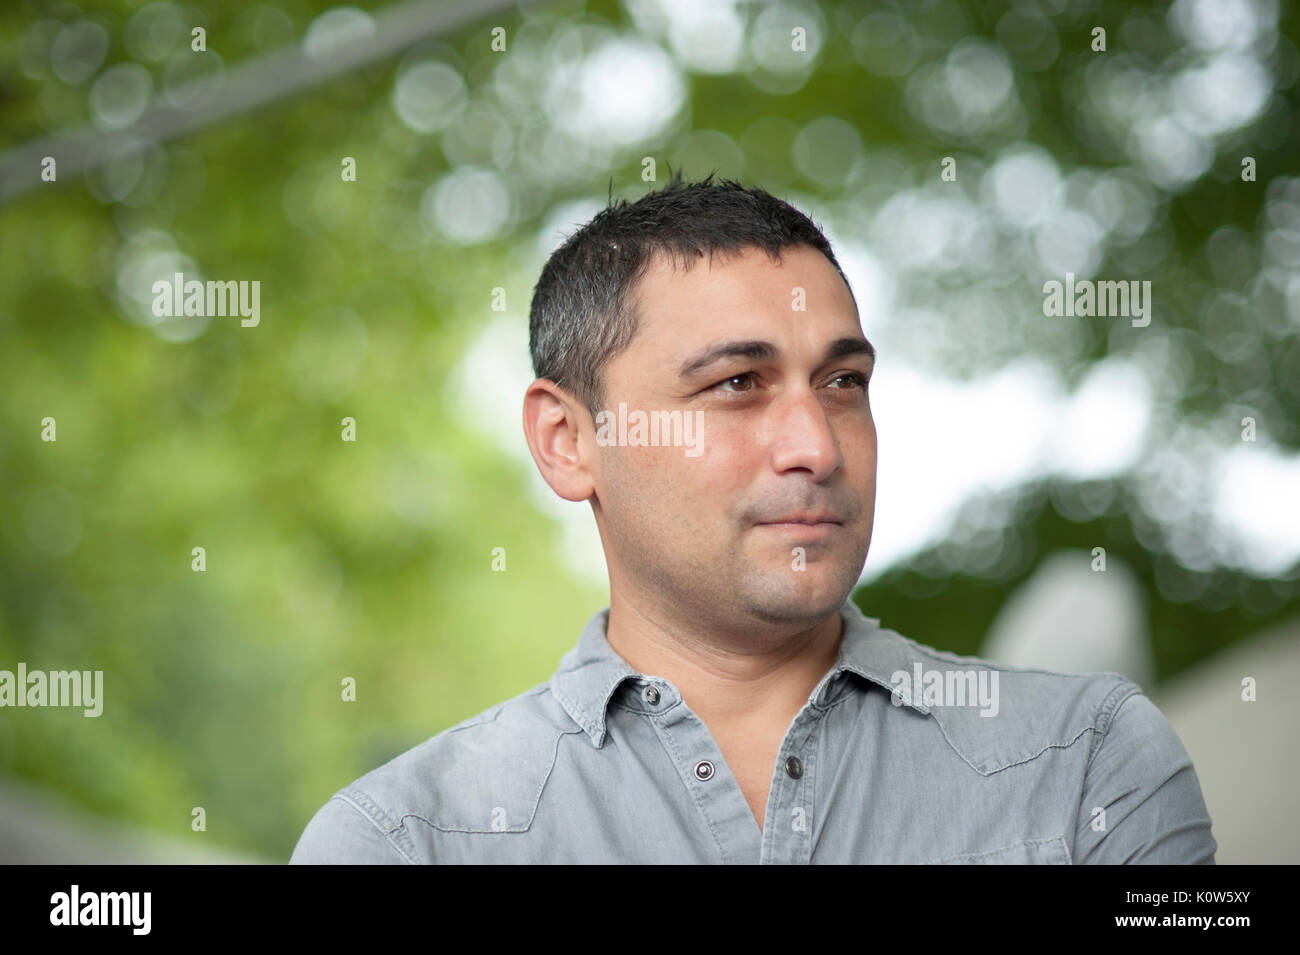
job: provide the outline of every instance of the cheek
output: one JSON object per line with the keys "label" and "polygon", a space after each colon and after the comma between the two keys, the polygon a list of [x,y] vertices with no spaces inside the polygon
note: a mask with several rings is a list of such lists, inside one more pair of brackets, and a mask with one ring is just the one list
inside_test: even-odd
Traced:
{"label": "cheek", "polygon": [[719,473],[726,459],[707,449],[698,457],[686,458],[681,449],[628,449],[613,455],[603,468],[607,478],[603,505],[611,531],[628,561],[657,565],[666,563],[691,565],[701,559],[714,563],[712,554],[728,540],[725,531],[732,495],[717,484],[723,479],[734,480],[733,469]]}
{"label": "cheek", "polygon": [[606,478],[606,500],[612,513],[620,514],[635,524],[689,511],[697,506],[699,482],[706,457],[685,458],[681,449],[620,448],[607,451],[601,466]]}
{"label": "cheek", "polygon": [[681,491],[703,499],[710,510],[716,511],[725,506],[748,485],[749,478],[757,473],[764,454],[756,443],[753,428],[725,427],[715,424],[705,435],[697,456],[687,456],[679,452],[680,457],[672,462]]}
{"label": "cheek", "polygon": [[856,423],[851,427],[845,429],[841,436],[842,448],[846,457],[861,463],[869,472],[873,472],[877,458],[878,444],[874,422],[869,421],[864,424]]}
{"label": "cheek", "polygon": [[725,521],[736,498],[746,466],[740,456],[743,450],[718,441],[710,441],[700,446],[698,455],[688,455],[684,448],[640,449],[620,463],[620,492],[628,505],[642,512],[649,519],[667,517],[687,531],[694,527]]}

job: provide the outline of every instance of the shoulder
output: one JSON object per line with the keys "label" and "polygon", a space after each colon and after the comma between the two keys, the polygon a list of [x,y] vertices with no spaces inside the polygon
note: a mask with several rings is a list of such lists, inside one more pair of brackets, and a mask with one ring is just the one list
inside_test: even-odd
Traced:
{"label": "shoulder", "polygon": [[291,861],[363,861],[374,856],[392,862],[417,862],[424,856],[411,830],[427,829],[467,832],[497,832],[527,829],[564,738],[583,733],[550,694],[549,684],[541,684],[438,733],[342,788],[318,811],[305,830]]}
{"label": "shoulder", "polygon": [[[912,701],[937,721],[949,743],[976,771],[987,775],[1033,759],[1049,749],[1082,745],[1081,751],[1088,760],[1115,724],[1117,713],[1134,697],[1140,701],[1126,706],[1126,731],[1142,732],[1153,727],[1147,707],[1155,711],[1136,683],[1116,672],[1072,673],[1007,665],[980,657],[959,655],[927,646],[889,629],[877,630],[877,638],[886,641],[895,670],[889,676],[898,703]],[[1127,709],[1146,716],[1145,726],[1128,726]]]}

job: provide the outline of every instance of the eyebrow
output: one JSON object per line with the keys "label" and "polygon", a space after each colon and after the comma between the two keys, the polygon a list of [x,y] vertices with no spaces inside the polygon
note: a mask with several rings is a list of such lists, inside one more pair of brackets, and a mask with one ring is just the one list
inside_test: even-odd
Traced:
{"label": "eyebrow", "polygon": [[[779,350],[769,342],[758,340],[724,342],[710,346],[697,355],[686,360],[681,367],[680,377],[687,378],[697,375],[713,364],[728,358],[744,358],[769,361],[778,358]],[[861,354],[867,355],[874,365],[877,353],[869,340],[853,338],[839,338],[830,343],[823,359],[823,363],[842,357]]]}

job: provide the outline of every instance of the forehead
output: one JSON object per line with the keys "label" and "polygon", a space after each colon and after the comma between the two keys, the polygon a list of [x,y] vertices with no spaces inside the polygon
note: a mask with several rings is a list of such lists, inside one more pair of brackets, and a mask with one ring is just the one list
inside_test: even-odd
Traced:
{"label": "forehead", "polygon": [[818,338],[861,336],[859,317],[845,280],[821,251],[803,244],[782,248],[779,261],[759,247],[747,247],[735,253],[717,252],[683,262],[662,253],[656,254],[636,289],[638,345],[667,347],[676,352],[705,340],[742,335],[772,338],[795,332]]}

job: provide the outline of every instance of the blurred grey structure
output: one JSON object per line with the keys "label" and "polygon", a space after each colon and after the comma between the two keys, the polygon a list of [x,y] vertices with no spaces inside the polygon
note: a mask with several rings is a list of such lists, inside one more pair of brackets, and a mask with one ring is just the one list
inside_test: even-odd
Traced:
{"label": "blurred grey structure", "polygon": [[70,806],[51,792],[8,778],[0,779],[0,864],[100,865],[149,864],[262,864],[285,860],[264,859],[207,847],[208,833],[196,832],[189,838],[171,837],[137,827],[95,817]]}
{"label": "blurred grey structure", "polygon": [[91,122],[0,153],[0,204],[39,184],[42,157],[55,156],[65,182],[89,166],[119,157],[144,144],[165,141],[215,124],[249,110],[258,109],[395,54],[423,40],[450,33],[486,16],[514,9],[517,0],[466,0],[454,3],[414,0],[379,10],[373,16],[355,8],[342,7],[319,19],[325,27],[301,44],[293,44],[260,59],[192,82],[166,97],[160,95],[143,114],[127,128],[108,132]]}
{"label": "blurred grey structure", "polygon": [[[1038,571],[1010,596],[992,625],[979,655],[1004,664],[1069,672],[1115,671],[1136,681],[1167,717],[1191,756],[1209,809],[1221,864],[1300,864],[1300,830],[1295,826],[1300,774],[1294,730],[1300,723],[1300,699],[1292,689],[1300,683],[1300,617],[1209,658],[1164,684],[1154,686],[1154,665],[1139,583],[1129,567],[1109,556],[1105,572],[1092,571],[1092,556],[1086,551],[1062,551],[1044,560]],[[1243,678],[1254,678],[1257,696],[1253,703],[1243,700]]]}
{"label": "blurred grey structure", "polygon": [[[1300,833],[1294,821],[1300,804],[1300,776],[1295,729],[1300,723],[1300,701],[1294,689],[1300,682],[1300,620],[1299,616],[1201,662],[1149,694],[1180,736],[1194,763],[1211,816],[1213,834],[1220,847],[1215,860],[1221,864],[1300,864]],[[1247,676],[1255,680],[1256,701],[1244,702],[1242,682]]]}
{"label": "blurred grey structure", "polygon": [[991,625],[979,655],[1012,666],[1040,668],[1069,673],[1108,671],[1122,673],[1148,691],[1154,678],[1154,659],[1146,622],[1142,587],[1129,565],[1109,554],[1104,571],[1092,570],[1093,556],[1085,550],[1066,550],[1050,555],[1027,581],[1010,596]]}

